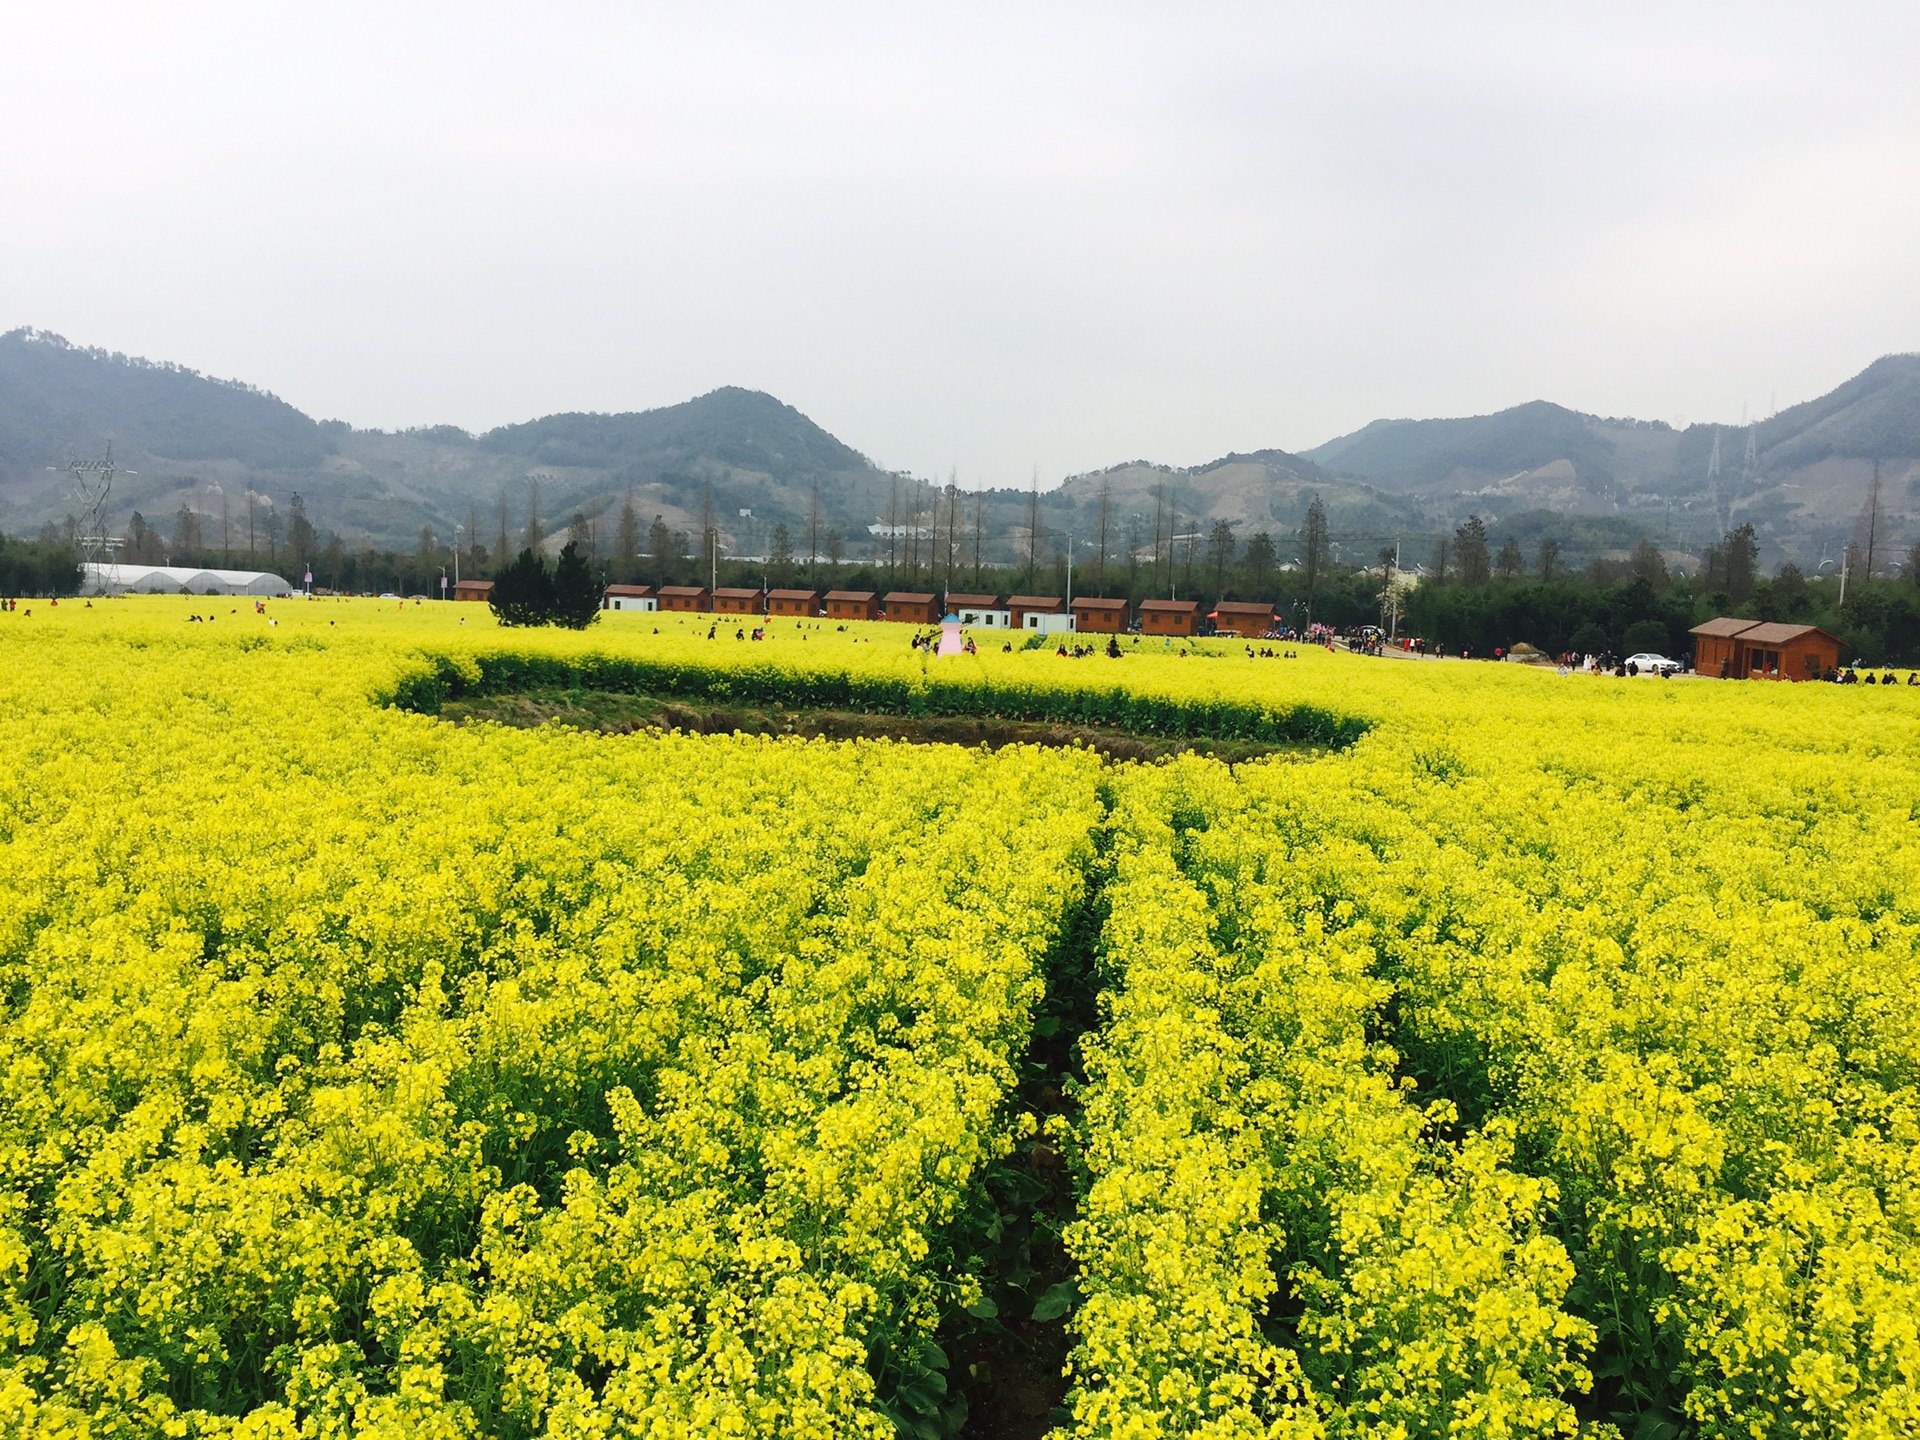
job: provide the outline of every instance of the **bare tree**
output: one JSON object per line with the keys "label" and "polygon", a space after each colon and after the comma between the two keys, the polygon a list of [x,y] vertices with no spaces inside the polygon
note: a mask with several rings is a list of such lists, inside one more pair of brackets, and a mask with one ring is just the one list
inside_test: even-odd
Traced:
{"label": "bare tree", "polygon": [[717,576],[718,529],[712,483],[710,476],[703,482],[702,514],[702,567],[710,584]]}
{"label": "bare tree", "polygon": [[1880,463],[1875,461],[1867,499],[1862,516],[1864,531],[1865,577],[1871,577],[1875,564],[1877,540],[1882,518],[1882,484]]}
{"label": "bare tree", "polygon": [[1226,572],[1233,562],[1238,547],[1230,524],[1224,520],[1217,520],[1212,528],[1208,540],[1208,556],[1214,570],[1216,595],[1224,591],[1226,582]]}
{"label": "bare tree", "polygon": [[888,547],[887,561],[888,581],[889,588],[893,587],[897,552],[896,543],[899,526],[900,492],[899,476],[895,474],[891,482],[886,527]]}
{"label": "bare tree", "polygon": [[1330,542],[1325,508],[1317,492],[1310,501],[1301,534],[1301,566],[1306,588],[1307,615],[1310,622],[1317,591],[1330,559]]}
{"label": "bare tree", "polygon": [[528,481],[528,504],[526,528],[524,534],[524,542],[525,548],[538,551],[544,536],[539,515],[539,488],[537,478],[529,476]]}
{"label": "bare tree", "polygon": [[1109,534],[1112,522],[1112,484],[1110,475],[1103,475],[1098,490],[1096,519],[1097,583],[1100,593],[1104,595],[1106,587],[1105,575],[1109,542]]}
{"label": "bare tree", "polygon": [[1544,582],[1551,581],[1554,577],[1559,555],[1558,541],[1549,535],[1541,540],[1537,556],[1537,568],[1539,579]]}
{"label": "bare tree", "polygon": [[961,503],[956,468],[951,469],[946,489],[946,510],[945,589],[951,590],[957,553],[957,534],[961,516]]}
{"label": "bare tree", "polygon": [[812,483],[808,519],[808,562],[810,566],[817,562],[819,554],[821,507],[820,485],[817,476]]}
{"label": "bare tree", "polygon": [[982,556],[986,511],[986,491],[976,492],[973,510],[973,554],[972,559],[973,581],[976,591],[982,580]]}
{"label": "bare tree", "polygon": [[1038,557],[1040,553],[1041,525],[1039,514],[1039,480],[1037,465],[1034,469],[1030,486],[1028,511],[1027,584],[1031,588],[1036,578]]}

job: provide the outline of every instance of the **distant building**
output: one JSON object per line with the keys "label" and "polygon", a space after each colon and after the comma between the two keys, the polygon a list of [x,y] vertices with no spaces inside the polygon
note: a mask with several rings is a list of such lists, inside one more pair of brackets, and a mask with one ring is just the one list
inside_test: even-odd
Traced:
{"label": "distant building", "polygon": [[1244,637],[1260,638],[1265,636],[1276,627],[1276,611],[1272,603],[1252,602],[1223,602],[1218,603],[1209,617],[1215,624],[1216,632]]}
{"label": "distant building", "polygon": [[773,589],[768,592],[767,613],[771,616],[800,617],[815,617],[821,613],[821,601],[819,593],[814,590],[788,589]]}
{"label": "distant building", "polygon": [[710,612],[713,607],[711,597],[706,587],[692,586],[661,586],[658,591],[659,608],[663,611],[676,612]]}
{"label": "distant building", "polygon": [[1718,617],[1690,630],[1696,638],[1694,671],[1703,676],[1736,679],[1760,678],[1795,681],[1817,679],[1839,665],[1841,640],[1812,625],[1760,622],[1732,617]]}
{"label": "distant building", "polygon": [[718,587],[712,592],[713,608],[716,613],[743,615],[763,615],[763,591],[758,588],[734,587]]}
{"label": "distant building", "polygon": [[1195,601],[1149,599],[1142,602],[1138,609],[1142,634],[1187,637],[1197,634],[1200,605]]}
{"label": "distant building", "polygon": [[1012,612],[1001,604],[998,596],[987,594],[949,593],[946,600],[946,613],[954,616],[963,627],[980,628],[1010,628]]}
{"label": "distant building", "polygon": [[825,597],[826,618],[843,621],[852,620],[878,620],[880,616],[879,603],[875,592],[832,590]]}
{"label": "distant building", "polygon": [[490,598],[494,584],[492,580],[460,580],[452,587],[451,596],[454,601],[471,602],[487,602]]}
{"label": "distant building", "polygon": [[652,587],[643,585],[610,584],[603,590],[603,608],[610,610],[629,610],[655,613],[659,608],[659,598]]}
{"label": "distant building", "polygon": [[1070,608],[1076,631],[1082,632],[1114,634],[1126,630],[1128,621],[1128,603],[1123,599],[1107,599],[1091,597],[1081,597],[1073,601]]}
{"label": "distant building", "polygon": [[921,625],[937,624],[942,618],[938,610],[938,596],[922,592],[890,592],[883,599],[883,615],[886,620]]}
{"label": "distant building", "polygon": [[167,593],[273,596],[297,593],[300,588],[274,572],[90,562],[84,565],[83,590],[96,594]]}
{"label": "distant building", "polygon": [[[1012,628],[1026,630],[1043,628],[1029,625],[1026,620],[1031,614],[1065,616],[1065,608],[1061,597],[1015,595],[1010,597],[1007,603]],[[1052,629],[1067,628],[1058,625],[1045,628]]]}

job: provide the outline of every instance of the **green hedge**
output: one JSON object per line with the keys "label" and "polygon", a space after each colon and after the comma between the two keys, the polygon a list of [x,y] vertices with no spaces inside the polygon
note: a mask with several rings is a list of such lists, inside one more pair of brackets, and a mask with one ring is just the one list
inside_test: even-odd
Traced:
{"label": "green hedge", "polygon": [[713,667],[624,656],[558,657],[527,653],[498,652],[479,656],[463,667],[441,657],[400,678],[382,700],[405,709],[434,715],[451,698],[555,688],[682,697],[711,702],[929,717],[973,717],[1107,728],[1148,736],[1246,740],[1343,748],[1357,741],[1369,727],[1366,721],[1309,704],[1275,707],[1240,699],[1183,699],[1133,692],[1121,686],[1091,687],[865,676],[834,670],[801,670],[772,665]]}

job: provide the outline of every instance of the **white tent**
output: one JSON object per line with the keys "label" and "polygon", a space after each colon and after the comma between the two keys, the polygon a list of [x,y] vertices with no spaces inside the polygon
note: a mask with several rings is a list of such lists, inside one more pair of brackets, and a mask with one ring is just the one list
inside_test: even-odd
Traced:
{"label": "white tent", "polygon": [[276,573],[188,567],[90,563],[85,566],[86,578],[83,588],[92,593],[179,593],[272,596],[294,593],[297,588]]}

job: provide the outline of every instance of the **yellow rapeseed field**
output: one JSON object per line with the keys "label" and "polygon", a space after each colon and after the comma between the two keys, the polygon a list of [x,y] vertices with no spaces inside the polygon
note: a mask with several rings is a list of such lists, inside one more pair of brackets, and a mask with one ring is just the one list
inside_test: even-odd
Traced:
{"label": "yellow rapeseed field", "polygon": [[[969,1234],[987,1172],[1038,1143],[1022,1070],[1082,934],[1098,1002],[1061,1120],[1079,1201],[1064,1240],[1073,1265],[1062,1429],[1086,1436],[1377,1435],[1890,1436],[1920,1429],[1920,1033],[1920,690],[1615,679],[1483,664],[1249,654],[1236,643],[1124,644],[1120,659],[1033,649],[933,659],[895,625],[850,626],[613,614],[584,634],[501,630],[482,606],[171,597],[25,607],[0,619],[0,1433],[60,1436],[946,1436],[965,1422],[942,1336],[995,1308]],[[1267,761],[1107,765],[1091,752],[454,726],[432,713],[451,695],[570,685],[784,705],[988,715],[1287,743]]]}

